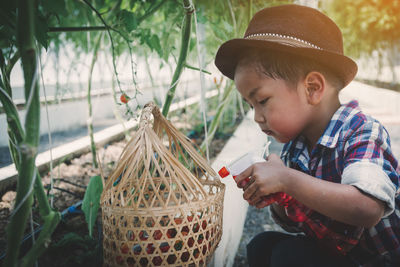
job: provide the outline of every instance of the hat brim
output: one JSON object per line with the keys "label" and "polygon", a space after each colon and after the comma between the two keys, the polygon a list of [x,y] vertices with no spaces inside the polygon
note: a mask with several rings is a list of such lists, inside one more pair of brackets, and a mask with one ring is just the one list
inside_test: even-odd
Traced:
{"label": "hat brim", "polygon": [[217,67],[224,75],[233,80],[237,63],[240,59],[243,52],[249,49],[253,49],[268,50],[285,52],[309,58],[326,66],[342,79],[344,87],[354,79],[358,69],[357,65],[352,59],[340,54],[323,50],[312,48],[296,47],[274,42],[262,40],[257,40],[241,39],[239,38],[230,40],[221,45],[216,55],[215,64]]}

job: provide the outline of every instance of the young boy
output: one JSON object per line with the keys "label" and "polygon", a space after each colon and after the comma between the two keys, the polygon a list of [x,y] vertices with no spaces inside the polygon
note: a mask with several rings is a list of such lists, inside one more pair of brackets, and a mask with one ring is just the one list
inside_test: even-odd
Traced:
{"label": "young boy", "polygon": [[335,23],[326,16],[315,9],[296,5],[284,5],[261,10],[251,19],[244,38],[231,40],[220,46],[214,62],[221,72],[234,81],[243,98],[254,108],[254,119],[266,134],[285,144],[280,158],[271,154],[266,162],[254,164],[236,178],[239,188],[245,178],[252,177],[244,188],[244,197],[251,205],[261,208],[267,206],[264,197],[277,192],[283,192],[292,197],[288,204],[280,203],[271,205],[271,213],[276,222],[289,232],[302,232],[296,235],[274,232],[261,233],[247,245],[249,266],[400,266],[400,200],[396,193],[399,183],[396,160],[391,151],[388,133],[379,122],[361,112],[355,100],[343,106],[339,101],[338,92],[353,79],[357,71],[357,65],[349,58],[343,55],[342,35]]}

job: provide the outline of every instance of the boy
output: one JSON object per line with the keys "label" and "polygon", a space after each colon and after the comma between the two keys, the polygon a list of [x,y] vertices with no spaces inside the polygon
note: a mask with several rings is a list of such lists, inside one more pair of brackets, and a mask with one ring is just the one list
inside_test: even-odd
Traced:
{"label": "boy", "polygon": [[341,106],[338,95],[339,91],[353,79],[357,71],[357,65],[349,58],[344,56],[341,32],[334,22],[315,9],[296,5],[285,5],[264,9],[255,14],[249,24],[244,38],[231,40],[221,45],[216,55],[215,64],[223,74],[233,80],[242,96],[254,109],[254,119],[266,134],[285,144],[280,158],[271,154],[266,162],[254,164],[235,178],[240,188],[245,177],[252,177],[244,188],[244,198],[259,209],[265,206],[264,197],[281,191],[292,197],[289,204],[271,204],[271,215],[286,231],[303,233],[296,235],[274,232],[261,233],[247,245],[249,266],[400,266],[400,223],[399,200],[396,193],[399,183],[399,177],[396,171],[397,163],[391,152],[389,136],[383,126],[377,121],[361,112],[356,101]]}

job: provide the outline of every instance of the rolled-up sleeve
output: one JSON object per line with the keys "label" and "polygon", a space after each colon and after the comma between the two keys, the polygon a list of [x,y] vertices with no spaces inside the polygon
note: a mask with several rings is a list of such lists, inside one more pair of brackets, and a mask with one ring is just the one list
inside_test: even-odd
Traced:
{"label": "rolled-up sleeve", "polygon": [[395,169],[397,166],[397,162],[392,155],[388,133],[380,123],[376,121],[372,121],[362,125],[347,139],[345,147],[344,167],[342,175],[342,184],[353,185],[363,192],[368,194],[382,201],[386,204],[384,217],[390,215],[394,210],[396,193],[399,182],[399,178]]}
{"label": "rolled-up sleeve", "polygon": [[396,188],[388,176],[383,170],[382,167],[374,163],[367,161],[361,161],[349,165],[344,169],[342,177],[342,184],[346,184],[355,186],[360,190],[386,203],[384,217],[390,215],[394,210],[395,206],[395,202]]}

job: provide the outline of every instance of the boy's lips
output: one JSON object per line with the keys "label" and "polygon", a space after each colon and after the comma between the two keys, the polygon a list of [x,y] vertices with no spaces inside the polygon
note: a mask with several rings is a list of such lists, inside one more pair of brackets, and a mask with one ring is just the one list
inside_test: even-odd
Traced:
{"label": "boy's lips", "polygon": [[268,130],[262,130],[265,134],[270,135],[274,134],[273,133],[272,131]]}

